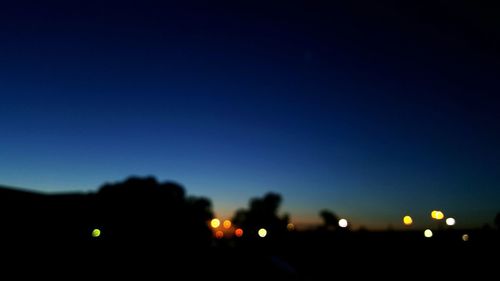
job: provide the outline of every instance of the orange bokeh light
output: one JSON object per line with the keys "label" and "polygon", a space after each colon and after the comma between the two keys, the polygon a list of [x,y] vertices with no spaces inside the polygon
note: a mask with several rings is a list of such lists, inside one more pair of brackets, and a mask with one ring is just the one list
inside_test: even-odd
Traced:
{"label": "orange bokeh light", "polygon": [[230,220],[225,220],[223,223],[223,227],[227,229],[228,229],[230,228],[232,224]]}
{"label": "orange bokeh light", "polygon": [[215,232],[215,236],[218,240],[219,239],[223,238],[224,234],[223,231],[219,231],[221,230]]}
{"label": "orange bokeh light", "polygon": [[243,230],[241,228],[237,228],[239,229],[236,229],[234,233],[236,237],[242,237],[243,235]]}

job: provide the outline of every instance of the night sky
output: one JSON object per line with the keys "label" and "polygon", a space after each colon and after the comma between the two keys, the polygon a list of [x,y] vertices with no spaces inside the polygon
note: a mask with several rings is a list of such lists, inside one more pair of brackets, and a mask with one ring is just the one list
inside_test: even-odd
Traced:
{"label": "night sky", "polygon": [[131,175],[155,176],[162,181],[171,180],[181,183],[189,194],[210,197],[217,215],[228,218],[236,208],[247,206],[249,199],[273,190],[283,196],[282,212],[289,212],[293,221],[300,223],[320,222],[319,210],[327,208],[352,221],[354,226],[373,228],[400,227],[403,214],[413,215],[418,226],[430,225],[429,211],[438,208],[457,219],[457,227],[476,227],[491,222],[500,208],[500,32],[497,8],[468,1],[232,1],[207,3],[155,1],[85,1],[12,1],[0,3],[0,184],[47,192],[95,190],[105,182],[120,181]]}

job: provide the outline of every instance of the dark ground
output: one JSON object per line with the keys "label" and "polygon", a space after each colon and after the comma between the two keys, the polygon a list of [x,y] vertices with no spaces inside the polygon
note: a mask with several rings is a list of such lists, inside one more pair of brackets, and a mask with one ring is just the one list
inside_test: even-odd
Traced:
{"label": "dark ground", "polygon": [[115,279],[127,279],[133,275],[143,280],[198,280],[202,278],[214,280],[335,280],[347,278],[359,278],[369,276],[375,280],[396,279],[431,278],[472,277],[479,280],[497,273],[499,241],[497,232],[470,231],[472,241],[465,242],[460,240],[460,231],[450,232],[436,233],[434,238],[426,239],[418,232],[387,232],[341,233],[297,232],[293,233],[283,241],[245,241],[217,240],[210,247],[196,248],[173,243],[158,245],[145,241],[141,243],[108,243],[104,241],[89,241],[79,244],[71,244],[74,242],[26,243],[4,245],[3,257],[7,259],[11,269],[20,266],[25,269],[16,272],[21,276],[33,274],[29,269],[37,268],[37,272],[40,276],[69,277],[76,278],[76,276],[91,278],[106,276]]}

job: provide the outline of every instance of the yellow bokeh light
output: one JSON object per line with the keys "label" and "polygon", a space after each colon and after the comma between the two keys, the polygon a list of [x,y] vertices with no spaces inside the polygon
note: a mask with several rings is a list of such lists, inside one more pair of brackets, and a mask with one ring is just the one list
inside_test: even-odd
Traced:
{"label": "yellow bokeh light", "polygon": [[216,231],[215,236],[218,240],[219,239],[223,238],[224,234],[223,232],[219,230],[220,231]]}
{"label": "yellow bokeh light", "polygon": [[346,228],[348,225],[348,223],[346,219],[341,219],[338,221],[338,225],[343,228]]}
{"label": "yellow bokeh light", "polygon": [[230,220],[224,220],[223,225],[224,228],[228,229],[230,228],[232,224]]}
{"label": "yellow bokeh light", "polygon": [[266,237],[267,233],[267,230],[263,228],[262,228],[258,230],[258,235],[262,238]]}
{"label": "yellow bokeh light", "polygon": [[424,232],[424,236],[427,238],[431,238],[433,236],[433,232],[429,229],[426,229]]}
{"label": "yellow bokeh light", "polygon": [[437,210],[433,210],[431,213],[431,217],[434,219],[438,220],[442,220],[444,217],[444,213],[441,211]]}
{"label": "yellow bokeh light", "polygon": [[450,217],[446,219],[446,223],[448,226],[452,226],[455,225],[456,222],[454,218]]}
{"label": "yellow bokeh light", "polygon": [[437,211],[436,214],[436,218],[434,219],[441,220],[444,218],[444,215],[442,211]]}
{"label": "yellow bokeh light", "polygon": [[237,228],[239,229],[236,229],[234,233],[236,237],[242,237],[243,235],[243,230],[241,228]]}
{"label": "yellow bokeh light", "polygon": [[405,217],[404,215],[403,222],[406,226],[408,226],[412,225],[413,221],[412,217],[408,215],[406,215]]}
{"label": "yellow bokeh light", "polygon": [[438,210],[437,212],[437,210],[433,210],[431,213],[431,218],[436,219],[437,215]]}
{"label": "yellow bokeh light", "polygon": [[469,235],[467,234],[463,234],[462,236],[462,240],[465,242],[469,240]]}
{"label": "yellow bokeh light", "polygon": [[101,234],[101,233],[100,229],[96,229],[98,228],[94,229],[93,229],[91,234],[92,236],[92,237],[96,238],[100,236]]}
{"label": "yellow bokeh light", "polygon": [[218,228],[220,225],[220,220],[216,218],[215,218],[211,220],[210,224],[212,228]]}
{"label": "yellow bokeh light", "polygon": [[295,225],[292,223],[288,223],[287,226],[288,231],[293,231],[295,229]]}

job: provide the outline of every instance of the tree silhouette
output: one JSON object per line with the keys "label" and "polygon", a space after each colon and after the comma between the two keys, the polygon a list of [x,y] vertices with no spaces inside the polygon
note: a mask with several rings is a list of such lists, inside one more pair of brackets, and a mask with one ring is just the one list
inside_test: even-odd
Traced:
{"label": "tree silhouette", "polygon": [[319,214],[323,220],[323,225],[324,229],[331,230],[337,230],[338,228],[338,220],[339,220],[337,215],[331,211],[326,209],[322,209]]}
{"label": "tree silhouette", "polygon": [[494,224],[499,231],[500,229],[500,212],[498,212],[495,217],[494,222]]}
{"label": "tree silhouette", "polygon": [[107,249],[128,250],[152,249],[159,251],[168,249],[169,252],[202,249],[211,245],[212,234],[207,222],[213,217],[211,201],[206,198],[186,197],[184,187],[174,182],[159,182],[153,177],[130,177],[124,181],[105,184],[95,192],[83,193],[46,194],[22,191],[0,187],[0,210],[11,215],[3,218],[3,226],[10,231],[0,232],[1,241],[11,241],[13,245],[35,244],[56,246],[65,244],[79,246],[81,250],[91,249],[85,245],[102,246]]}
{"label": "tree silhouette", "polygon": [[250,199],[248,210],[242,209],[237,210],[233,218],[234,224],[244,229],[245,233],[250,233],[251,237],[256,236],[259,229],[263,228],[267,230],[267,234],[270,238],[282,236],[286,231],[286,227],[290,216],[286,215],[281,217],[277,214],[282,200],[281,196],[277,193],[269,192],[261,198],[254,198]]}
{"label": "tree silhouette", "polygon": [[184,188],[179,184],[172,182],[159,183],[154,177],[131,177],[124,181],[112,184],[106,184],[100,188],[96,196],[98,201],[97,208],[102,227],[106,228],[111,239],[122,241],[133,242],[164,244],[179,246],[182,244],[197,245],[197,243],[206,243],[212,237],[206,222],[213,217],[210,201],[206,198],[186,197]]}

